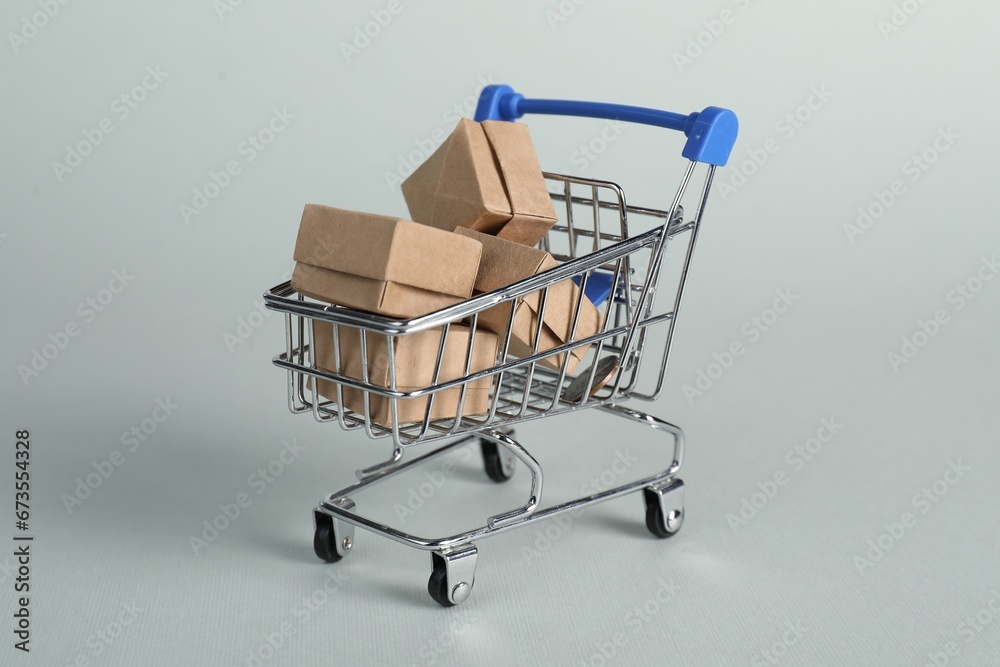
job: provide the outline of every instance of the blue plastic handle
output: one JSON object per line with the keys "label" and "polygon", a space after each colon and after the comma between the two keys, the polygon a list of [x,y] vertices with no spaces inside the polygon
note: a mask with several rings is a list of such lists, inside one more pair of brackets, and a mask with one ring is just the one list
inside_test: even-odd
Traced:
{"label": "blue plastic handle", "polygon": [[514,121],[526,114],[564,115],[618,120],[661,127],[682,131],[688,138],[681,155],[687,159],[723,167],[727,162],[738,135],[738,121],[736,115],[730,110],[712,106],[688,115],[624,105],[560,100],[528,99],[506,85],[489,85],[482,90],[475,116],[475,121],[494,120]]}

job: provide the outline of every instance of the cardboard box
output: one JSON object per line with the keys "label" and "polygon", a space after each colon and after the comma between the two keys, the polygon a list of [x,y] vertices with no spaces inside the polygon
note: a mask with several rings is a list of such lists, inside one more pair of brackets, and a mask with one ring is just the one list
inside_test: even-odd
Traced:
{"label": "cardboard box", "polygon": [[401,185],[413,221],[450,231],[459,226],[530,246],[536,245],[556,222],[557,218],[526,125],[503,121],[486,121],[481,123],[462,118],[448,139]]}
{"label": "cardboard box", "polygon": [[454,304],[471,296],[481,254],[481,244],[477,241],[403,219],[309,204],[304,209],[294,253],[297,264],[292,277],[292,287],[301,294],[324,301],[393,317],[410,318],[426,314]]}
{"label": "cardboard box", "polygon": [[[434,370],[441,338],[440,328],[396,337],[394,349],[397,391],[410,391],[431,386],[434,382]],[[471,329],[460,325],[452,325],[448,330],[438,383],[466,376],[465,365]],[[369,384],[388,388],[390,384],[388,346],[385,335],[367,333],[366,338]],[[341,326],[339,330],[341,353],[341,375],[359,379],[363,378],[360,337],[358,329]],[[480,329],[474,333],[470,374],[496,366],[498,338],[491,332]],[[483,415],[489,411],[492,376],[468,383],[462,412],[463,416]],[[315,326],[315,357],[316,367],[336,373],[332,324],[316,321]],[[461,386],[437,392],[431,415],[432,419],[454,418],[457,414]],[[400,424],[424,420],[429,397],[397,400],[397,412]],[[373,422],[386,427],[392,426],[391,398],[370,393],[370,412]],[[365,407],[363,391],[345,386],[342,390],[344,407],[362,415]],[[318,379],[319,394],[330,400],[337,401],[337,383]]]}
{"label": "cardboard box", "polygon": [[[481,241],[483,251],[475,286],[478,292],[489,292],[558,266],[558,262],[546,252],[463,228],[457,228],[456,234]],[[602,322],[601,314],[570,278],[549,287],[538,347],[539,352],[561,345],[569,341],[577,302],[582,299],[574,341],[596,334],[600,330]],[[502,343],[505,337],[512,306],[514,314],[509,352],[518,357],[531,355],[538,323],[541,295],[540,291],[531,293],[513,303],[507,302],[479,314],[478,325],[498,334]],[[567,372],[571,374],[589,350],[589,345],[571,349]],[[560,370],[564,359],[563,353],[542,358],[538,363],[549,368]]]}

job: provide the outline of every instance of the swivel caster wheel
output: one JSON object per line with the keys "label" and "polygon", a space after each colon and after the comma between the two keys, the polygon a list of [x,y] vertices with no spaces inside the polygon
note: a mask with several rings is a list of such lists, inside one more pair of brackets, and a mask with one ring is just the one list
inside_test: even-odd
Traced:
{"label": "swivel caster wheel", "polygon": [[444,607],[448,607],[456,605],[448,598],[448,586],[447,573],[444,566],[434,567],[428,582],[428,592],[434,601]]}
{"label": "swivel caster wheel", "polygon": [[683,524],[684,517],[683,494],[683,480],[670,480],[668,483],[645,488],[643,492],[645,504],[645,521],[647,529],[655,536],[659,538],[668,538],[677,534]]}
{"label": "swivel caster wheel", "polygon": [[471,593],[474,583],[476,562],[478,554],[477,548],[473,545],[468,545],[454,551],[440,552],[432,552],[432,573],[428,581],[428,592],[432,599],[443,607],[450,607],[465,601]]}
{"label": "swivel caster wheel", "polygon": [[[315,529],[313,545],[315,554],[322,560],[328,563],[338,562],[353,549],[354,535],[354,526],[336,519],[320,509],[316,509],[314,513]],[[345,500],[340,503],[346,510],[354,507],[353,501]]]}
{"label": "swivel caster wheel", "polygon": [[494,442],[481,437],[480,441],[485,470],[489,478],[495,482],[500,483],[507,481],[514,475],[514,456]]}

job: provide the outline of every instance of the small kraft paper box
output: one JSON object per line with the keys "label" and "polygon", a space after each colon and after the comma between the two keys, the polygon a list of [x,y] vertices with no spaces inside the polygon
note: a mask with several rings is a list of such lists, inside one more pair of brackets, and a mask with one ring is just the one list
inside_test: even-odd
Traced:
{"label": "small kraft paper box", "polygon": [[414,318],[454,304],[471,297],[481,253],[481,244],[477,241],[403,219],[310,204],[305,206],[294,252],[296,263],[292,278],[292,287],[301,294],[327,302],[398,318]]}
{"label": "small kraft paper box", "polygon": [[461,226],[529,246],[535,246],[556,222],[557,218],[526,125],[504,121],[486,121],[479,123],[463,118],[449,137],[401,186],[411,216],[414,221],[449,231]]}
{"label": "small kraft paper box", "polygon": [[[441,339],[441,328],[395,337],[394,350],[397,390],[405,392],[434,385],[434,370]],[[465,365],[472,330],[462,325],[452,325],[447,333],[438,384],[466,376]],[[388,345],[386,336],[369,332],[366,336],[368,384],[390,388]],[[341,355],[341,375],[363,380],[360,335],[359,330],[342,326],[338,332]],[[474,333],[469,374],[487,369],[495,365],[498,345],[497,335],[481,329]],[[493,376],[488,376],[468,383],[462,410],[463,417],[488,413]],[[332,323],[316,321],[314,342],[316,367],[336,373]],[[453,418],[457,416],[462,387],[458,386],[436,393],[430,419]],[[424,397],[397,400],[397,413],[400,424],[423,421],[430,397]],[[391,398],[369,393],[371,420],[389,429],[392,425]],[[365,401],[363,390],[343,386],[343,407],[364,415]],[[319,378],[317,382],[319,394],[330,400],[337,401],[337,383]]]}
{"label": "small kraft paper box", "polygon": [[[484,246],[475,288],[479,292],[489,292],[558,266],[558,262],[546,252],[463,228],[456,228],[456,234],[479,240]],[[596,334],[600,329],[602,322],[601,314],[570,278],[549,287],[538,345],[538,353],[569,342],[578,300],[582,299],[574,341]],[[478,325],[498,334],[502,342],[505,337],[512,306],[515,310],[510,341],[509,352],[518,357],[531,356],[538,322],[541,298],[541,292],[533,292],[513,303],[507,302],[479,314]],[[571,349],[566,373],[572,374],[587,352],[589,345]],[[564,361],[563,353],[541,358],[538,364],[559,371]]]}

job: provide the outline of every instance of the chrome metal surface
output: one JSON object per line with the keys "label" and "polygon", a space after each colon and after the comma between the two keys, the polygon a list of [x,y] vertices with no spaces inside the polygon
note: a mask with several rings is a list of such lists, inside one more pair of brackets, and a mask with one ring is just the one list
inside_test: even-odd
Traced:
{"label": "chrome metal surface", "polygon": [[365,479],[374,476],[381,472],[392,468],[402,459],[403,449],[399,445],[393,447],[392,455],[387,460],[357,471],[356,475],[358,479]]}
{"label": "chrome metal surface", "polygon": [[[353,547],[355,526],[349,522],[340,520],[336,517],[333,517],[333,537],[332,542],[336,548],[337,554],[341,557],[346,556]],[[338,508],[346,512],[350,512],[354,510],[355,504],[349,497],[342,497],[332,501]],[[321,512],[328,514],[322,505],[316,509]]]}
{"label": "chrome metal surface", "polygon": [[[335,420],[346,430],[362,429],[370,438],[389,438],[394,446],[391,459],[358,472],[363,477],[398,464],[403,447],[492,428],[507,427],[544,416],[627,401],[630,397],[651,400],[660,394],[692,252],[713,172],[710,168],[692,221],[684,222],[681,202],[696,164],[690,163],[668,211],[626,204],[624,191],[612,182],[546,173],[554,199],[564,209],[559,222],[540,245],[568,262],[491,293],[479,295],[436,312],[404,321],[308,300],[284,282],[264,295],[267,307],[285,314],[286,332],[285,351],[274,359],[275,365],[287,371],[290,411],[311,413],[320,422]],[[491,367],[478,369],[471,367],[472,345],[467,346],[463,376],[441,376],[445,332],[454,324],[475,322],[483,311],[533,295],[544,311],[551,286],[573,278],[584,288],[597,270],[610,273],[615,287],[600,309],[603,325],[599,331],[580,332],[579,323],[582,301],[577,299],[569,337],[556,347],[539,350],[537,335],[532,354],[519,358],[509,354],[509,332],[501,338],[501,350]],[[398,388],[395,381],[395,364],[391,362],[389,387],[374,382],[368,377],[366,351],[362,345],[362,378],[343,375],[339,349],[343,330],[354,329],[363,340],[371,336],[384,338],[391,361],[399,338],[432,328],[442,333],[434,363],[433,380],[427,386]],[[668,242],[684,242],[680,279],[670,283],[672,310],[656,310],[655,298]],[[665,325],[666,334],[659,374],[648,388],[639,381],[647,350],[647,329]],[[333,339],[321,341],[334,347],[335,368],[319,368],[312,354],[315,322],[332,323]],[[582,381],[567,371],[571,352],[588,360],[595,376],[590,395],[571,386]],[[489,410],[481,414],[467,413],[466,391],[476,381],[490,384]],[[432,408],[442,391],[461,392],[456,416],[443,419],[432,418]],[[619,357],[621,371],[603,388],[592,364],[611,355]],[[395,419],[400,401],[424,400],[423,419],[401,424]],[[393,417],[388,425],[374,421],[371,405],[376,398],[389,403]],[[314,380],[327,380],[337,389],[331,397],[320,396],[314,392]],[[364,399],[351,410],[343,402],[345,389],[357,390]],[[628,230],[644,220],[655,225],[648,231],[629,237]],[[541,365],[541,360],[563,359],[555,369]]]}
{"label": "chrome metal surface", "polygon": [[[621,187],[609,181],[544,173],[560,219],[538,246],[563,262],[558,266],[505,287],[416,318],[400,320],[315,301],[296,293],[287,281],[264,294],[266,307],[285,315],[285,350],[272,361],[286,372],[289,410],[295,413],[311,412],[316,421],[333,423],[391,443],[389,459],[357,471],[357,481],[323,499],[317,510],[333,518],[337,552],[341,557],[353,548],[353,527],[364,528],[411,547],[432,552],[432,564],[445,570],[432,576],[433,598],[456,604],[466,599],[473,588],[478,551],[473,542],[488,536],[631,493],[645,492],[648,507],[654,493],[666,532],[675,533],[684,521],[684,484],[676,476],[683,463],[685,443],[681,427],[621,404],[630,399],[654,400],[662,391],[678,314],[715,168],[708,168],[690,221],[684,219],[684,199],[697,164],[690,162],[667,210],[629,205]],[[497,444],[507,474],[519,460],[532,474],[527,498],[523,505],[484,518],[481,526],[448,536],[419,537],[358,514],[349,496],[457,448],[477,444],[481,438]],[[509,432],[514,425],[592,408],[662,432],[672,442],[662,471],[609,489],[547,507],[542,506],[544,474],[539,462]],[[539,349],[543,314],[550,306],[551,287],[575,279],[581,296],[599,271],[612,287],[601,307],[598,331],[581,329],[582,296],[573,303],[568,337],[555,347]],[[446,335],[454,324],[475,329],[481,313],[498,306],[509,306],[508,331],[499,337],[499,354],[488,368],[473,367],[473,339],[468,340],[461,377],[442,375]],[[425,386],[400,388],[396,381],[396,345],[403,337],[430,330],[440,332],[440,344],[431,359],[433,380]],[[511,354],[511,327],[517,306],[530,296],[538,311],[530,354],[519,358]],[[385,340],[389,365],[388,382],[381,385],[368,375],[367,340]],[[361,378],[345,375],[341,344],[345,331],[361,339]],[[467,392],[474,383],[489,383],[488,410],[469,415]],[[666,331],[661,357],[651,362],[655,371],[639,377],[650,353],[650,330]],[[432,408],[446,390],[459,397],[453,418],[433,418]],[[400,401],[418,401],[425,406],[422,419],[399,424]],[[316,363],[316,344],[332,346],[334,368],[323,368]],[[388,402],[391,419],[385,424],[373,419],[373,401]],[[327,380],[336,391],[321,396],[316,390],[318,380]],[[364,399],[348,408],[343,401],[350,390]],[[318,341],[316,323],[322,322],[331,333]],[[666,292],[667,308],[657,307],[657,291]],[[411,457],[416,445],[431,445],[430,451]],[[574,352],[583,371],[569,372]],[[629,228],[647,230],[630,236]]]}
{"label": "chrome metal surface", "polygon": [[449,600],[457,604],[467,599],[471,593],[471,585],[463,581],[454,586],[450,591],[449,596]]}
{"label": "chrome metal surface", "polygon": [[[410,534],[360,515],[341,505],[341,501],[373,484],[456,448],[477,442],[475,436],[466,437],[447,444],[370,478],[358,481],[325,498],[320,504],[319,510],[345,522],[379,533],[393,540],[415,548],[433,551],[452,549],[533,521],[540,520],[584,506],[626,495],[671,479],[677,474],[682,464],[685,444],[683,430],[679,427],[650,415],[620,406],[601,406],[603,411],[652,428],[670,437],[672,445],[668,465],[660,472],[610,489],[541,509],[537,508],[541,495],[543,471],[540,466],[533,471],[531,498],[525,506],[487,518],[482,526],[460,533],[442,537],[426,537]],[[505,435],[507,442],[494,439],[498,444],[510,446],[512,439]],[[516,445],[530,460],[535,461],[521,446]]]}
{"label": "chrome metal surface", "polygon": [[443,563],[446,573],[446,584],[448,600],[454,604],[459,604],[468,598],[471,593],[475,578],[475,573],[478,556],[478,548],[471,543],[455,549],[444,549],[432,553],[432,567],[440,567]]}
{"label": "chrome metal surface", "polygon": [[505,476],[509,477],[513,474],[515,462],[513,457],[504,456],[506,457],[502,457],[502,469],[505,475]]}
{"label": "chrome metal surface", "polygon": [[678,283],[672,312],[674,316],[668,329],[657,382],[655,390],[648,394],[634,393],[634,397],[639,399],[652,401],[658,398],[662,390],[667,370],[671,345],[675,329],[676,317],[680,310],[687,278],[689,271],[703,213],[706,206],[716,167],[709,167],[694,220],[690,225],[691,233]]}
{"label": "chrome metal surface", "polygon": [[679,531],[684,521],[684,482],[678,478],[652,485],[646,489],[658,496],[662,514],[667,531],[673,533]]}

